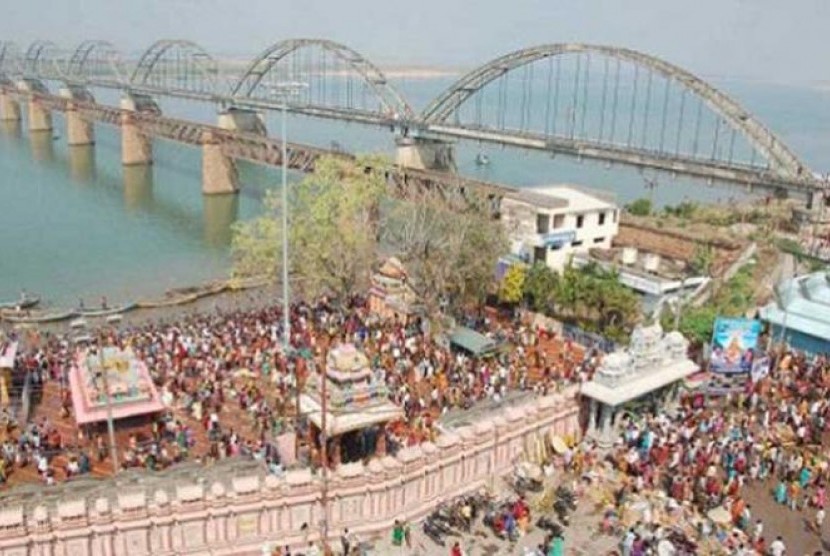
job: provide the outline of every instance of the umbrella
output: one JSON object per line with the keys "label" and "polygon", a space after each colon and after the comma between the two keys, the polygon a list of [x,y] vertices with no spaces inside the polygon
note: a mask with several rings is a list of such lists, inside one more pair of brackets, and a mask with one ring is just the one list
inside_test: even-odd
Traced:
{"label": "umbrella", "polygon": [[567,445],[563,439],[560,436],[556,435],[551,438],[551,444],[554,450],[558,454],[564,454],[567,450]]}
{"label": "umbrella", "polygon": [[727,525],[731,523],[732,519],[730,514],[723,506],[719,506],[707,512],[707,517],[716,524],[721,525]]}

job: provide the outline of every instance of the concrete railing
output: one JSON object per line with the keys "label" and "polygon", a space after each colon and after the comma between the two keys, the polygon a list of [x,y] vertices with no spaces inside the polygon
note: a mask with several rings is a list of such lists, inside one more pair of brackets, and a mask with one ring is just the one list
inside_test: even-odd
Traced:
{"label": "concrete railing", "polygon": [[[55,503],[27,507],[4,504],[0,514],[0,556],[48,555],[99,556],[260,554],[264,542],[303,546],[319,537],[324,515],[322,480],[307,470],[297,470],[280,477],[252,473],[242,476],[231,476],[208,485],[186,481],[152,492],[146,487],[124,488],[96,498],[61,496]],[[400,450],[396,456],[373,460],[367,466],[360,463],[343,465],[330,475],[326,491],[328,532],[334,538],[346,527],[360,535],[388,532],[396,519],[418,520],[438,503],[491,484],[510,470],[529,444],[550,433],[561,435],[579,435],[578,404],[574,396],[557,395],[533,400],[501,411],[492,418],[443,434],[434,442]]]}

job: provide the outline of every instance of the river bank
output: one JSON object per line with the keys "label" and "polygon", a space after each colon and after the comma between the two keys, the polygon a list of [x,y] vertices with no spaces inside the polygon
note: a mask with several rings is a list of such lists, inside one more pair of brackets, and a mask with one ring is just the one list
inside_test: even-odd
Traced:
{"label": "river bank", "polygon": [[[220,292],[177,305],[141,308],[122,313],[117,326],[121,328],[137,327],[152,323],[166,323],[201,314],[229,313],[257,309],[279,303],[283,297],[279,284],[267,284],[244,289],[226,289]],[[0,319],[0,329],[5,331],[34,329],[51,333],[64,333],[71,329],[71,323],[81,317],[76,317],[55,322],[18,324]],[[104,317],[82,317],[89,327],[93,328],[106,325],[108,320]]]}

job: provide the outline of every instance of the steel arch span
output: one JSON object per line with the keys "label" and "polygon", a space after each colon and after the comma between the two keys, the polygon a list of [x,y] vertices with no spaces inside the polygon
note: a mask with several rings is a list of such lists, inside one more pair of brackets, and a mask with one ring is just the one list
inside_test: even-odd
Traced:
{"label": "steel arch span", "polygon": [[147,91],[165,93],[205,100],[213,100],[226,95],[225,85],[219,77],[218,64],[208,52],[196,43],[185,40],[160,40],[151,45],[141,56],[128,82],[130,88]]}
{"label": "steel arch span", "polygon": [[[233,87],[232,96],[244,103],[251,100],[272,104],[284,102],[293,110],[326,117],[342,117],[374,123],[390,123],[410,121],[414,118],[414,112],[398,91],[390,84],[381,70],[356,51],[342,44],[328,40],[301,38],[281,41],[269,47],[253,60]],[[293,95],[279,95],[281,88],[296,88]]]}
{"label": "steel arch span", "polygon": [[[685,164],[715,177],[731,176],[770,178],[787,181],[810,182],[814,178],[806,165],[771,131],[729,96],[686,70],[658,58],[630,49],[596,45],[563,43],[543,45],[506,54],[464,75],[429,104],[420,117],[425,130],[465,138],[527,146],[611,160],[680,171]],[[751,152],[741,161],[736,154],[736,136],[742,137]],[[510,77],[516,82],[516,73],[524,84],[521,94],[510,96]],[[481,101],[485,90],[492,92],[491,87],[497,88],[496,100],[488,104]],[[481,115],[496,103],[494,124]],[[716,121],[704,125],[702,106]],[[595,71],[594,90],[590,86],[592,57]],[[626,70],[629,80],[621,79],[621,66]],[[462,123],[462,115],[475,121]],[[531,124],[534,115],[538,115],[537,124]],[[564,96],[565,108],[558,106]],[[758,155],[765,163],[755,163]],[[507,123],[512,114],[516,122]],[[535,97],[537,110],[531,107]]]}
{"label": "steel arch span", "polygon": [[80,85],[96,84],[114,87],[122,87],[126,85],[127,77],[127,71],[119,51],[111,42],[100,40],[87,40],[78,45],[66,65],[65,78],[67,82]]}
{"label": "steel arch span", "polygon": [[0,41],[0,83],[7,82],[11,82],[22,73],[22,54],[16,43],[9,41]]}
{"label": "steel arch span", "polygon": [[48,40],[37,40],[30,45],[25,53],[23,63],[23,72],[25,77],[38,80],[62,80],[65,74],[63,53],[56,44]]}

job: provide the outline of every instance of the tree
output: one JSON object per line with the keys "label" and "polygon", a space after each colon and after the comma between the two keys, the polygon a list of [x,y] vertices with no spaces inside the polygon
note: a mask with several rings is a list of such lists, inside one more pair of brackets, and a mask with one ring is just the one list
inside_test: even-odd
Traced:
{"label": "tree", "polygon": [[695,248],[692,259],[690,262],[690,269],[697,274],[709,275],[714,261],[714,252],[712,246],[709,244],[698,243]]}
{"label": "tree", "polygon": [[523,286],[523,294],[529,305],[535,311],[544,311],[552,301],[556,290],[559,277],[553,270],[544,263],[539,261],[535,263],[527,270]]}
{"label": "tree", "polygon": [[427,308],[432,312],[437,309],[442,298],[459,303],[483,300],[492,284],[498,258],[507,252],[508,245],[504,228],[492,219],[485,203],[471,197],[453,200],[442,196],[437,190],[413,192],[404,200],[394,202],[385,221],[382,237],[383,246],[395,253],[406,267]]}
{"label": "tree", "polygon": [[[381,172],[365,172],[367,166],[383,167],[383,161],[360,159],[356,162],[334,157],[323,157],[316,162],[315,171],[291,187],[289,198],[289,268],[295,282],[305,296],[314,297],[327,293],[342,297],[368,284],[369,270],[376,259],[380,225],[380,203],[387,189]],[[281,203],[278,195],[270,191],[264,202],[266,210],[260,217],[235,225],[232,245],[233,271],[234,276],[268,275],[277,277],[282,268],[281,248],[282,242],[280,217]]]}
{"label": "tree", "polygon": [[635,293],[620,283],[618,273],[614,270],[606,270],[596,263],[589,263],[579,269],[571,265],[564,268],[553,295],[559,314],[577,321],[583,328],[599,332],[614,340],[621,340],[637,320],[639,313],[639,302]]}
{"label": "tree", "polygon": [[653,208],[651,200],[647,198],[639,198],[626,205],[625,208],[629,213],[635,216],[649,216],[652,212]]}
{"label": "tree", "polygon": [[500,282],[498,293],[499,300],[504,303],[515,304],[523,299],[524,284],[526,279],[527,272],[525,264],[512,264],[506,271]]}

